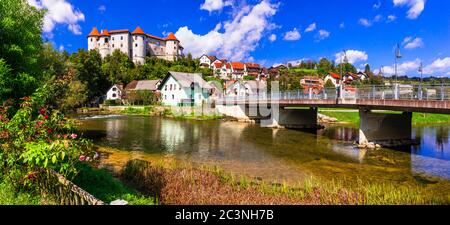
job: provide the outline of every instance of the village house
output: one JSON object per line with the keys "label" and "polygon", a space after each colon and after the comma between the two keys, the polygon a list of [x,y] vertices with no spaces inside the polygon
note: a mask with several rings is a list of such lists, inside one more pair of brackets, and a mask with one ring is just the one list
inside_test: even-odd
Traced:
{"label": "village house", "polygon": [[158,37],[147,34],[138,26],[132,33],[128,30],[113,30],[109,31],[105,29],[100,32],[94,27],[88,36],[88,50],[97,50],[103,58],[111,54],[116,50],[118,50],[130,57],[135,64],[145,64],[145,56],[151,56],[171,61],[174,61],[183,56],[183,48],[180,42],[172,32],[165,38]]}
{"label": "village house", "polygon": [[122,100],[124,95],[123,85],[119,84],[114,84],[108,91],[107,93],[106,100]]}
{"label": "village house", "polygon": [[201,67],[206,68],[211,68],[213,63],[217,60],[217,57],[213,56],[209,56],[204,54],[205,55],[203,55],[199,58],[200,64]]}
{"label": "village house", "polygon": [[230,70],[232,79],[235,80],[239,79],[243,79],[243,78],[245,74],[245,64],[240,62],[230,62],[231,66]]}
{"label": "village house", "polygon": [[230,81],[228,82],[226,87],[225,94],[226,96],[235,97],[243,97],[251,95],[256,95],[265,94],[267,89],[267,83],[263,81],[247,81],[237,80],[235,81]]}
{"label": "village house", "polygon": [[350,84],[355,81],[363,81],[369,78],[368,77],[365,73],[360,72],[356,74],[351,72],[347,72],[344,76],[344,80],[343,78],[345,84]]}
{"label": "village house", "polygon": [[308,93],[311,90],[314,94],[318,94],[323,90],[324,86],[324,80],[321,79],[317,77],[311,76],[305,76],[305,77],[301,79],[300,83],[304,92],[304,93]]}
{"label": "village house", "polygon": [[245,63],[245,69],[244,76],[251,76],[257,78],[259,77],[261,70],[261,66],[259,64],[253,63]]}
{"label": "village house", "polygon": [[201,74],[184,73],[176,72],[169,72],[167,76],[163,79],[159,88],[160,93],[161,91],[162,104],[168,106],[183,106],[187,105],[192,106],[199,106],[206,102],[210,96],[214,88],[202,78]]}
{"label": "village house", "polygon": [[324,78],[324,83],[326,86],[327,82],[331,81],[331,83],[335,86],[333,87],[338,87],[340,85],[341,81],[341,76],[338,74],[331,72]]}

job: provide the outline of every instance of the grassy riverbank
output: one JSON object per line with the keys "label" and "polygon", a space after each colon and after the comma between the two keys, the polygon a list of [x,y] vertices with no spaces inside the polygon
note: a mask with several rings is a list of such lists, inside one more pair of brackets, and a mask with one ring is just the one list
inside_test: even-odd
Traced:
{"label": "grassy riverbank", "polygon": [[31,193],[17,192],[11,184],[3,180],[0,184],[0,205],[38,205],[43,204],[43,199],[39,195]]}
{"label": "grassy riverbank", "polygon": [[74,183],[88,192],[97,198],[103,201],[107,204],[115,200],[121,199],[127,201],[131,205],[155,205],[158,201],[154,198],[145,196],[134,189],[126,185],[118,179],[112,176],[113,175],[104,169],[98,169],[86,164],[84,164],[78,167],[80,172],[74,180]]}
{"label": "grassy riverbank", "polygon": [[450,195],[438,195],[427,189],[427,185],[413,184],[401,184],[386,181],[374,183],[357,179],[357,181],[330,179],[326,180],[311,176],[301,180],[296,184],[276,183],[260,179],[255,179],[244,176],[238,176],[227,172],[218,167],[185,163],[169,157],[161,157],[136,153],[128,153],[110,149],[101,149],[110,156],[105,158],[103,164],[114,165],[114,171],[124,182],[130,184],[142,193],[158,197],[160,204],[194,205],[213,204],[260,204],[264,205],[277,204],[300,205],[320,205],[339,204],[362,205],[423,204],[450,204]]}
{"label": "grassy riverbank", "polygon": [[80,109],[77,113],[83,113],[87,114],[92,113],[96,114],[96,113],[104,115],[105,114],[116,114],[134,116],[149,116],[169,118],[183,120],[198,120],[202,121],[207,120],[216,120],[223,119],[224,117],[213,112],[204,112],[200,109],[193,108],[191,109],[187,107],[181,108],[173,107],[175,108],[160,106],[129,106],[131,107],[126,107],[106,109],[99,109],[95,108],[89,109]]}
{"label": "grassy riverbank", "polygon": [[[360,120],[359,116],[359,112],[352,110],[330,109],[322,109],[318,112],[329,117],[336,118],[339,122],[346,123],[355,125],[359,125]],[[450,124],[450,115],[435,114],[417,113],[413,113],[413,125],[418,125],[441,124]]]}

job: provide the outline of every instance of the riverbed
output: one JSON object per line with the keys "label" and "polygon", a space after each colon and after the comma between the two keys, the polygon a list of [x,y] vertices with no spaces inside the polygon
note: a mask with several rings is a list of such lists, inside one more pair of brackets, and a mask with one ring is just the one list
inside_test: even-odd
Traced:
{"label": "riverbed", "polygon": [[274,182],[294,184],[307,177],[315,177],[325,180],[336,180],[351,184],[361,181],[381,184],[388,182],[397,185],[420,185],[432,192],[444,196],[450,195],[450,125],[435,125],[414,127],[412,137],[420,141],[420,145],[403,147],[395,149],[383,149],[374,151],[358,150],[352,143],[358,139],[358,130],[351,126],[341,125],[329,125],[323,130],[277,130],[262,128],[257,125],[226,121],[198,121],[165,119],[157,117],[113,115],[109,116],[79,117],[80,127],[85,137],[93,139],[96,145],[116,149],[126,157],[132,158],[134,154],[165,158],[169,157],[180,161],[202,165],[217,166],[237,176],[244,175],[252,178]]}

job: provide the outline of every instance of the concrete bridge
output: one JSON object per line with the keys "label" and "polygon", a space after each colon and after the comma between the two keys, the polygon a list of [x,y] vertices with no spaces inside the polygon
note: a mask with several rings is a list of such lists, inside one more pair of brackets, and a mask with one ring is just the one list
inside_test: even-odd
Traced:
{"label": "concrete bridge", "polygon": [[[414,112],[442,114],[450,114],[450,85],[430,86],[398,85],[392,86],[367,86],[337,90],[333,89],[327,89],[315,94],[312,89],[308,91],[280,92],[266,94],[243,96],[228,96],[217,99],[216,107],[221,114],[244,120],[256,120],[261,121],[261,126],[272,128],[313,128],[318,127],[317,117],[319,108],[335,108],[358,109],[360,117],[360,127],[359,144],[366,144],[370,142],[385,143],[396,141],[411,141],[412,131],[412,116]],[[374,112],[380,109],[384,112]]]}

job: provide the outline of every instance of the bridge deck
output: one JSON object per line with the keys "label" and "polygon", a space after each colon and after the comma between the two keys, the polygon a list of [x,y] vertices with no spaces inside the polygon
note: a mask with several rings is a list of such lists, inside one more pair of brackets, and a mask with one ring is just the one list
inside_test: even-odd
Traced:
{"label": "bridge deck", "polygon": [[293,107],[306,107],[329,108],[343,108],[356,109],[379,110],[387,110],[409,112],[436,113],[434,114],[450,114],[450,101],[440,101],[432,100],[434,101],[422,100],[369,100],[365,99],[355,100],[344,100],[322,99],[300,99],[298,100],[279,100],[275,101],[265,100],[254,101],[248,100],[220,101],[217,104],[245,105],[250,106],[268,105],[269,106],[273,104],[284,108]]}

